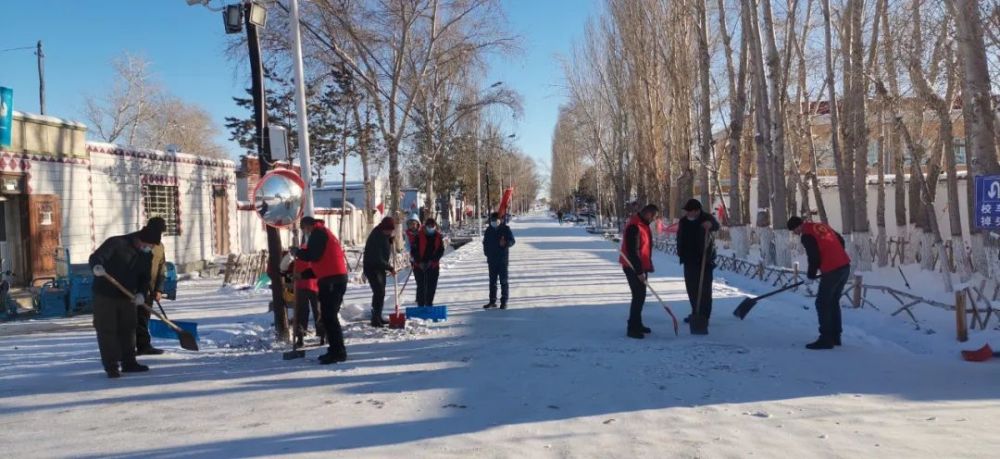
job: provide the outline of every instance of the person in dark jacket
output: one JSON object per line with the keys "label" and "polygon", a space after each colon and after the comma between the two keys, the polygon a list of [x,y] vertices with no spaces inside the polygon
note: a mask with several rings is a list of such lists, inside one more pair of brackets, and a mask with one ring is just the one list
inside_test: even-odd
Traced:
{"label": "person in dark jacket", "polygon": [[392,249],[392,235],[395,228],[395,223],[392,217],[385,217],[378,226],[374,228],[367,239],[363,257],[363,268],[364,274],[368,281],[373,294],[372,301],[372,313],[371,326],[379,328],[384,327],[387,323],[382,317],[386,286],[386,272],[396,275],[396,271],[391,263]]}
{"label": "person in dark jacket", "polygon": [[316,279],[321,320],[324,326],[328,348],[327,353],[319,357],[319,363],[324,365],[346,361],[347,356],[343,333],[339,320],[339,313],[347,287],[348,277],[346,258],[340,242],[322,221],[307,215],[300,220],[300,229],[307,235],[306,249],[291,248],[290,252],[299,260],[309,264],[299,275],[300,280]]}
{"label": "person in dark jacket", "polygon": [[497,281],[499,281],[501,293],[500,302],[500,309],[506,309],[509,301],[508,267],[509,263],[509,250],[516,242],[511,230],[496,211],[490,215],[489,226],[484,233],[482,242],[484,251],[487,258],[489,273],[489,303],[483,306],[484,309],[496,308],[497,292]]}
{"label": "person in dark jacket", "polygon": [[[99,349],[104,370],[109,378],[119,378],[121,372],[148,372],[149,367],[138,363],[136,359],[136,342],[137,308],[145,304],[145,298],[149,293],[151,274],[151,254],[156,236],[148,227],[138,232],[109,238],[89,257],[89,264],[95,276],[93,287],[93,323],[96,330]],[[133,296],[127,296],[103,276],[112,277]]]}
{"label": "person in dark jacket", "polygon": [[820,337],[814,342],[806,345],[808,349],[817,350],[830,349],[841,344],[842,325],[841,312],[839,301],[850,275],[850,258],[846,251],[843,237],[828,225],[821,223],[805,222],[799,216],[792,216],[787,223],[787,229],[800,236],[801,242],[806,251],[808,261],[807,278],[812,279],[820,278],[815,305],[818,317]]}
{"label": "person in dark jacket", "polygon": [[629,285],[632,296],[628,319],[626,336],[637,339],[643,339],[646,334],[651,333],[651,329],[643,324],[641,315],[646,296],[648,274],[655,271],[652,261],[652,237],[649,225],[656,217],[659,211],[657,206],[650,203],[630,218],[625,227],[621,244],[619,260]]}
{"label": "person in dark jacket", "polygon": [[[689,322],[697,309],[704,319],[703,323],[707,324],[712,312],[712,286],[716,252],[714,240],[708,233],[718,231],[720,226],[717,220],[710,214],[704,211],[700,202],[696,199],[690,199],[683,208],[686,214],[679,220],[676,240],[677,254],[681,265],[683,265],[686,289],[692,309],[692,314],[684,321]],[[703,259],[706,255],[704,273],[701,272]],[[696,307],[700,293],[701,299],[700,308]],[[701,291],[699,292],[699,280],[701,280]],[[701,331],[708,333],[706,329]],[[708,245],[706,253],[706,242]]]}
{"label": "person in dark jacket", "polygon": [[[153,247],[151,253],[151,274],[149,286],[150,295],[146,297],[146,306],[151,308],[154,304],[162,299],[162,290],[166,276],[165,251],[162,242],[162,234],[166,231],[167,227],[165,219],[161,217],[154,217],[149,219],[146,226],[141,231],[146,230],[150,231]],[[149,327],[149,323],[151,316],[150,309],[138,305],[137,311],[136,344],[137,348],[136,355],[156,355],[163,354],[164,350],[153,347]]]}
{"label": "person in dark jacket", "polygon": [[411,258],[414,264],[414,273],[416,284],[416,301],[418,306],[433,306],[440,270],[440,261],[444,254],[444,245],[442,235],[438,231],[436,221],[432,218],[428,218],[425,222],[423,227],[417,233],[411,246]]}

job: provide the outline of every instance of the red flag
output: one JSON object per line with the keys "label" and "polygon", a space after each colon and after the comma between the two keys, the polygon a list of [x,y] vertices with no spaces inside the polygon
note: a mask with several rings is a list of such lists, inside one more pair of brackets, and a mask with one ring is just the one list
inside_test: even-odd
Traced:
{"label": "red flag", "polygon": [[498,212],[499,215],[502,219],[506,214],[507,209],[512,198],[513,190],[513,186],[504,190],[500,204]]}

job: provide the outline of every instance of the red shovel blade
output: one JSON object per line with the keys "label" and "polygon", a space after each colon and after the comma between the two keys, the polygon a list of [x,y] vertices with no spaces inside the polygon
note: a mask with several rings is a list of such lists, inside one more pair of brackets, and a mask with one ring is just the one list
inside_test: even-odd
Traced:
{"label": "red shovel blade", "polygon": [[389,328],[396,329],[400,329],[405,328],[405,324],[406,318],[405,314],[400,312],[399,312],[389,314]]}
{"label": "red shovel blade", "polygon": [[987,344],[981,348],[977,350],[971,351],[965,350],[961,351],[962,358],[967,361],[974,362],[982,362],[988,360],[994,356],[993,351],[990,346]]}

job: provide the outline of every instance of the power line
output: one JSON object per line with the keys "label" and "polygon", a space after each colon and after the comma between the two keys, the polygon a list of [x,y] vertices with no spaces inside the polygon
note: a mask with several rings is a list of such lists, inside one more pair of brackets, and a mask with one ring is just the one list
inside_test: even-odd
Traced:
{"label": "power line", "polygon": [[4,52],[22,50],[34,49],[37,47],[33,45],[34,46],[29,46],[12,48],[4,49],[0,49],[0,52]]}

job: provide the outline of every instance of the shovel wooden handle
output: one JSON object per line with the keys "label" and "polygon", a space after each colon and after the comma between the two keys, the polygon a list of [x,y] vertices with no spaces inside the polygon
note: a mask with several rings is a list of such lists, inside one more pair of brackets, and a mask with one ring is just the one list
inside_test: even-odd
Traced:
{"label": "shovel wooden handle", "polygon": [[[176,332],[180,333],[185,331],[161,314],[145,304],[141,304],[140,306],[154,315],[165,323]],[[135,294],[131,292],[119,283],[114,277],[109,274],[105,273],[102,277],[116,287],[123,294],[130,298],[134,298]]]}

